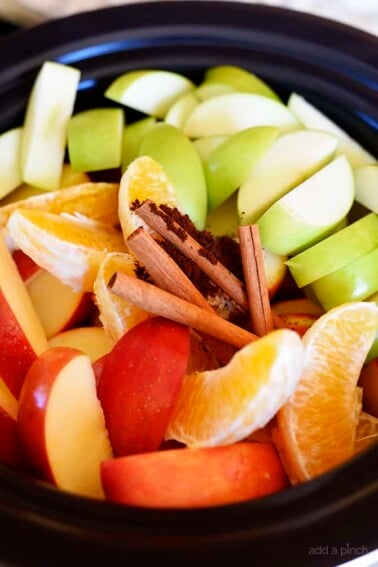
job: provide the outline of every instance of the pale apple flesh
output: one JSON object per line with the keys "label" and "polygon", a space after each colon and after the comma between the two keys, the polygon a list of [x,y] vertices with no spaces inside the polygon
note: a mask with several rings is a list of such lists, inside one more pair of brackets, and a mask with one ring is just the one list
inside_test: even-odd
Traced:
{"label": "pale apple flesh", "polygon": [[93,363],[111,351],[114,346],[114,341],[105,330],[104,328],[96,326],[89,326],[85,327],[77,327],[57,334],[49,340],[49,347],[64,346],[78,349],[88,355]]}
{"label": "pale apple flesh", "polygon": [[96,394],[95,378],[89,357],[77,350],[66,347],[56,347],[49,349],[37,359],[28,372],[22,390],[19,403],[18,420],[22,443],[27,462],[42,479],[52,482],[62,489],[78,494],[95,498],[103,498],[100,476],[100,463],[113,456],[105,425],[103,413]]}

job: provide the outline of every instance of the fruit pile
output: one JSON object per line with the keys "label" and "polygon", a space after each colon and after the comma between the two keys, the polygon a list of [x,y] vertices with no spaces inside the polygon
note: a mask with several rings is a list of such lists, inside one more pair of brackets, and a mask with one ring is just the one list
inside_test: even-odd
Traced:
{"label": "fruit pile", "polygon": [[[46,61],[40,69],[27,104],[24,124],[0,135],[0,462],[22,473],[79,495],[143,507],[191,508],[234,503],[270,494],[324,474],[375,443],[378,437],[378,166],[374,157],[299,94],[293,92],[286,104],[266,83],[247,70],[226,65],[207,69],[200,85],[175,72],[163,70],[131,71],[114,80],[104,94],[104,107],[74,112],[81,72],[69,66]],[[137,118],[127,123],[129,108]]]}

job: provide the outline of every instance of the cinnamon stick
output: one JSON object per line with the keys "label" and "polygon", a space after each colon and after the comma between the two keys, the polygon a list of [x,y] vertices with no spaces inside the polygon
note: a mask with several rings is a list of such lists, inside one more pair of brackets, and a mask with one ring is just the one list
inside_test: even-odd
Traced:
{"label": "cinnamon stick", "polygon": [[260,239],[259,230],[257,225],[239,226],[239,231],[240,248],[249,304],[252,329],[258,336],[262,336],[273,330],[274,326],[265,274],[263,255]]}
{"label": "cinnamon stick", "polygon": [[214,313],[197,306],[153,285],[123,273],[118,272],[109,285],[111,291],[137,306],[151,313],[171,319],[223,341],[238,348],[242,347],[257,339],[257,336],[223,319]]}
{"label": "cinnamon stick", "polygon": [[248,310],[249,305],[247,295],[242,282],[220,262],[209,253],[173,219],[160,208],[148,199],[134,211],[148,225],[159,234],[174,245],[180,252],[188,258],[196,263],[210,278],[214,282],[224,291],[244,310]]}
{"label": "cinnamon stick", "polygon": [[176,263],[162,247],[141,227],[130,234],[127,240],[127,244],[131,250],[144,266],[158,287],[176,295],[189,302],[199,306],[208,311],[214,311],[206,299],[194,285]]}

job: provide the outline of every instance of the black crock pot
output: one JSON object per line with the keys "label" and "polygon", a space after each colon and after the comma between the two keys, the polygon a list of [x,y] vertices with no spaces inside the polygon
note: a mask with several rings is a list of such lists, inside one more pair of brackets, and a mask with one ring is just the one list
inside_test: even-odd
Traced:
{"label": "black crock pot", "polygon": [[[219,64],[241,65],[261,76],[286,99],[291,90],[301,93],[357,138],[371,152],[377,156],[378,102],[378,41],[376,37],[350,27],[295,11],[236,2],[200,1],[174,1],[132,4],[81,14],[12,33],[0,40],[0,131],[22,123],[26,100],[37,71],[44,60],[49,59],[71,64],[81,69],[82,77],[76,109],[107,104],[102,93],[113,78],[129,69],[154,67],[180,71],[199,81],[206,67]],[[378,450],[376,446],[335,470],[312,481],[278,494],[241,504],[201,510],[145,510],[93,501],[64,493],[42,483],[32,481],[0,465],[0,565],[74,565],[104,561],[106,565],[129,565],[133,559],[143,565],[148,561],[161,561],[161,565],[217,565],[222,559],[236,565],[288,566],[293,567],[325,565],[333,567],[370,552],[377,546],[377,478]]]}

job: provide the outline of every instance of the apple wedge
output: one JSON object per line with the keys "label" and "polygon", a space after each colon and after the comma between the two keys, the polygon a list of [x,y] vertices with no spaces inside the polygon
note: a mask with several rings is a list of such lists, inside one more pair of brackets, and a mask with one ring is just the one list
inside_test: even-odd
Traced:
{"label": "apple wedge", "polygon": [[288,487],[287,477],[275,448],[270,444],[241,442],[229,446],[205,448],[181,448],[123,457],[105,461],[101,466],[101,476],[106,498],[111,501],[129,505],[154,508],[196,508],[240,502],[274,493]]}
{"label": "apple wedge", "polygon": [[237,66],[227,65],[222,65],[209,68],[205,73],[203,81],[199,86],[196,91],[201,100],[205,100],[210,97],[234,91],[239,92],[243,92],[261,95],[275,100],[280,101],[279,96],[261,79],[253,73],[247,70]]}
{"label": "apple wedge", "polygon": [[106,357],[98,387],[98,395],[102,405],[114,455],[119,456],[157,450],[161,444],[181,386],[189,360],[190,346],[189,328],[160,317],[153,317],[138,324],[125,333]]}
{"label": "apple wedge", "polygon": [[39,188],[47,190],[56,190],[59,186],[63,164],[67,138],[67,126],[73,110],[80,74],[78,69],[47,60],[42,66],[35,81],[27,106],[21,142],[21,169],[23,181]]}
{"label": "apple wedge", "polygon": [[354,186],[352,170],[346,158],[342,156],[336,159],[282,197],[261,216],[258,223],[262,245],[279,255],[292,255],[309,247],[327,236],[335,230],[342,219],[346,216],[352,205],[354,196]]}
{"label": "apple wedge", "polygon": [[40,269],[38,273],[27,284],[27,289],[32,301],[34,308],[46,334],[47,340],[55,335],[82,323],[90,314],[93,310],[93,303],[90,294],[82,291],[75,291],[69,286],[64,284],[58,279],[46,270]]}
{"label": "apple wedge", "polygon": [[360,376],[358,385],[363,388],[363,402],[364,410],[373,416],[378,417],[378,357],[377,359],[372,360],[363,366]]}
{"label": "apple wedge", "polygon": [[375,249],[341,269],[338,270],[311,283],[310,287],[317,299],[326,311],[338,305],[352,301],[356,301],[365,300],[378,291],[378,246]]}
{"label": "apple wedge", "polygon": [[365,165],[354,168],[355,192],[355,201],[378,215],[378,164],[374,165]]}
{"label": "apple wedge", "polygon": [[299,297],[301,298],[282,300],[272,304],[272,309],[276,314],[280,315],[300,313],[303,314],[315,315],[319,316],[323,314],[324,312],[323,308],[318,304],[311,300],[305,297]]}
{"label": "apple wedge", "polygon": [[357,141],[352,138],[342,129],[313,105],[303,97],[296,93],[292,93],[289,98],[287,105],[289,109],[305,127],[314,130],[319,130],[333,135],[338,138],[339,143],[336,155],[344,155],[353,167],[361,165],[376,163],[376,159],[360,145]]}
{"label": "apple wedge", "polygon": [[160,123],[149,130],[144,137],[140,147],[140,156],[148,156],[159,163],[168,177],[173,187],[181,211],[188,214],[198,229],[204,228],[207,211],[207,192],[204,174],[200,158],[191,143],[181,130],[168,124]]}
{"label": "apple wedge", "polygon": [[273,144],[279,133],[279,129],[269,126],[259,126],[257,127],[247,128],[230,136],[227,140],[214,149],[203,163],[208,194],[208,208],[210,212],[217,208],[220,205],[234,192],[243,184],[255,167]]}
{"label": "apple wedge", "polygon": [[[367,363],[376,358],[378,358],[378,328],[377,330],[376,337],[366,358],[366,363]],[[378,291],[373,294],[373,295],[366,298],[366,301],[374,301],[378,308]]]}
{"label": "apple wedge", "polygon": [[36,313],[29,295],[10,253],[2,237],[0,237],[0,342],[1,346],[0,359],[0,375],[13,395],[18,398],[25,375],[31,364],[47,347],[47,341],[45,333]]}
{"label": "apple wedge", "polygon": [[191,141],[193,145],[197,151],[200,157],[201,161],[207,160],[212,151],[220,145],[230,137],[228,136],[208,136],[210,137],[199,138]]}
{"label": "apple wedge", "polygon": [[27,462],[41,478],[54,484],[60,488],[80,495],[95,498],[104,498],[100,480],[100,463],[112,457],[112,452],[105,425],[102,409],[96,394],[95,377],[89,357],[77,350],[66,347],[56,347],[49,349],[34,362],[27,375],[22,390],[19,402],[18,419],[20,435]]}
{"label": "apple wedge", "polygon": [[114,346],[114,341],[102,327],[90,326],[86,327],[78,327],[59,333],[49,340],[49,347],[65,346],[78,349],[88,355],[93,363],[94,363],[112,350]]}
{"label": "apple wedge", "polygon": [[239,219],[236,204],[237,195],[234,193],[218,207],[207,215],[205,229],[210,231],[215,236],[223,236],[236,237],[238,233]]}
{"label": "apple wedge", "polygon": [[242,224],[248,224],[256,222],[269,207],[298,184],[302,182],[324,166],[332,159],[338,144],[337,138],[327,133],[307,130],[282,135],[270,148],[251,171],[251,173],[241,185],[239,190],[237,203],[240,220]]}
{"label": "apple wedge", "polygon": [[68,124],[68,153],[71,165],[74,171],[79,172],[89,172],[117,168],[121,166],[122,150],[122,139],[124,127],[124,113],[122,109],[118,108],[96,108],[83,111],[72,116]]}
{"label": "apple wedge", "polygon": [[189,79],[178,73],[161,70],[140,70],[136,71],[130,71],[122,75],[113,81],[107,89],[104,96],[109,99],[144,113],[160,118],[164,118],[169,109],[175,101],[183,95],[195,89],[194,85]]}
{"label": "apple wedge", "polygon": [[121,163],[122,173],[127,169],[128,165],[136,159],[139,155],[140,146],[144,137],[147,133],[156,123],[156,119],[153,117],[147,117],[126,125],[123,132],[122,147],[122,165]]}
{"label": "apple wedge", "polygon": [[21,171],[20,156],[22,133],[22,128],[13,128],[0,135],[0,200],[19,186],[22,182]]}
{"label": "apple wedge", "polygon": [[320,242],[289,259],[286,263],[298,287],[303,287],[337,270],[341,269],[371,251],[378,246],[378,216],[373,213],[371,213],[329,236]]}
{"label": "apple wedge", "polygon": [[282,103],[267,97],[255,94],[243,93],[229,93],[214,97],[200,103],[194,110],[187,120],[184,131],[189,138],[230,135],[246,128],[260,126],[273,126],[279,128],[282,132],[299,129],[300,124],[290,110]]}
{"label": "apple wedge", "polygon": [[2,379],[0,377],[0,462],[9,466],[16,468],[20,467],[22,460],[22,452],[18,428],[17,419],[18,404],[16,399],[7,387]]}
{"label": "apple wedge", "polygon": [[165,122],[183,131],[187,120],[189,116],[198,105],[199,103],[199,99],[194,92],[190,92],[183,95],[178,99],[174,102],[167,112],[165,118]]}

